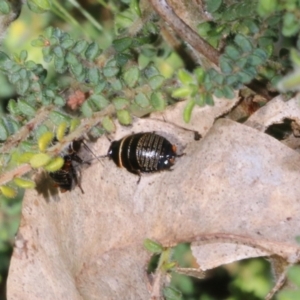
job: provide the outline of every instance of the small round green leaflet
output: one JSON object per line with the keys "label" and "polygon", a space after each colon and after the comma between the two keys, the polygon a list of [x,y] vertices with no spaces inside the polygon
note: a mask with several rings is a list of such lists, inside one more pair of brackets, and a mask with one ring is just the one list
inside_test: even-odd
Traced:
{"label": "small round green leaflet", "polygon": [[25,152],[21,154],[18,158],[18,163],[22,164],[23,163],[28,163],[36,153],[29,152]]}
{"label": "small round green leaflet", "polygon": [[164,97],[162,93],[158,92],[155,92],[151,94],[150,100],[151,104],[155,110],[159,111],[163,111],[165,109],[166,105]]}
{"label": "small round green leaflet", "polygon": [[3,0],[5,1],[0,1],[0,13],[4,14],[8,14],[10,11],[10,7],[7,1]]}
{"label": "small round green leaflet", "polygon": [[46,171],[50,172],[54,172],[59,170],[60,169],[61,169],[64,164],[64,159],[62,157],[58,156],[59,157],[56,157],[49,162],[51,163],[49,163],[44,167]]}
{"label": "small round green leaflet", "polygon": [[46,11],[51,9],[51,1],[47,0],[27,0],[27,3],[31,10],[36,13],[41,13],[46,12]]}
{"label": "small round green leaflet", "polygon": [[42,167],[46,165],[50,162],[51,158],[50,156],[44,153],[39,153],[35,155],[30,159],[30,164],[32,167],[33,168],[37,168]]}
{"label": "small round green leaflet", "polygon": [[184,86],[174,90],[171,95],[174,98],[184,98],[188,96],[192,93],[192,89],[188,86]]}
{"label": "small round green leaflet", "polygon": [[67,122],[64,122],[64,121],[60,123],[57,129],[56,133],[56,137],[58,141],[61,141],[65,135],[66,134],[67,126],[68,126]]}
{"label": "small round green leaflet", "polygon": [[277,0],[259,0],[258,7],[257,9],[259,14],[262,16],[265,16],[270,14],[274,12],[278,6]]}
{"label": "small round green leaflet", "polygon": [[114,107],[115,105],[116,110],[120,110],[125,108],[128,107],[130,102],[125,98],[117,97],[119,98],[115,98],[113,101]]}
{"label": "small round green leaflet", "polygon": [[131,87],[131,88],[135,86],[140,76],[140,72],[138,67],[131,67],[124,73],[123,78],[127,86]]}
{"label": "small round green leaflet", "polygon": [[17,178],[13,178],[15,179],[13,180],[16,185],[22,188],[27,189],[31,188],[35,188],[35,182],[34,182],[30,180],[25,179],[18,177]]}
{"label": "small round green leaflet", "polygon": [[165,80],[165,77],[160,75],[156,75],[158,76],[154,76],[150,78],[148,82],[149,82],[150,87],[154,90],[156,90],[160,88],[163,84]]}
{"label": "small round green leaflet", "polygon": [[194,78],[193,77],[190,73],[183,69],[180,69],[178,72],[178,78],[181,82],[182,84],[187,85],[194,82]]}
{"label": "small round green leaflet", "polygon": [[163,291],[163,293],[166,298],[166,299],[171,300],[182,300],[182,296],[181,292],[175,289],[176,288],[169,287],[165,287]]}
{"label": "small round green leaflet", "polygon": [[18,107],[18,108],[22,114],[26,115],[27,116],[35,116],[36,112],[36,110],[24,100],[20,99],[19,99],[17,103]]}
{"label": "small round green leaflet", "polygon": [[127,110],[118,110],[117,113],[117,117],[120,123],[121,124],[127,126],[125,125],[130,125],[132,122],[132,118],[130,114]]}
{"label": "small round green leaflet", "polygon": [[125,38],[117,39],[113,41],[113,45],[116,51],[120,52],[124,51],[130,47],[132,43],[132,38],[126,37]]}
{"label": "small round green leaflet", "polygon": [[85,56],[89,61],[93,61],[99,54],[100,56],[101,50],[99,48],[98,44],[94,42],[92,42],[87,48],[85,52]]}
{"label": "small round green leaflet", "polygon": [[146,250],[150,251],[148,252],[157,253],[155,254],[161,253],[164,249],[162,245],[161,244],[154,241],[150,239],[145,239],[143,243]]}
{"label": "small round green leaflet", "polygon": [[150,103],[148,98],[147,97],[144,93],[138,93],[140,94],[136,95],[135,99],[134,99],[136,104],[141,107],[144,108],[149,107]]}
{"label": "small round green leaflet", "polygon": [[161,267],[164,271],[168,271],[174,268],[177,264],[177,262],[173,261],[172,262],[164,263]]}
{"label": "small round green leaflet", "polygon": [[109,116],[105,116],[102,121],[102,125],[105,130],[109,132],[115,132],[116,128],[116,127],[113,121]]}
{"label": "small round green leaflet", "polygon": [[10,187],[6,186],[0,186],[0,190],[3,195],[8,198],[15,198],[17,194],[16,190]]}
{"label": "small round green leaflet", "polygon": [[80,124],[80,120],[76,118],[75,118],[71,120],[70,125],[70,132],[73,132]]}
{"label": "small round green leaflet", "polygon": [[48,146],[51,142],[52,141],[54,136],[52,132],[46,131],[48,132],[43,133],[38,140],[38,145],[41,152],[42,150],[42,152],[46,150]]}

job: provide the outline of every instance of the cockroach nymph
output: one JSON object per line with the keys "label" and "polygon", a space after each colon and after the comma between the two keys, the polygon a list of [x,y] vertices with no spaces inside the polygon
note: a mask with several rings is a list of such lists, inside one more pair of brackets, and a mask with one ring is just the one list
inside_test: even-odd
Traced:
{"label": "cockroach nymph", "polygon": [[57,171],[48,173],[54,182],[56,186],[60,188],[61,192],[71,191],[75,185],[79,187],[82,193],[84,193],[83,189],[82,189],[78,175],[78,172],[73,164],[74,161],[80,164],[85,163],[77,154],[79,151],[83,142],[82,138],[81,140],[76,140],[71,143],[68,148],[67,154],[62,156],[64,163],[61,169]]}
{"label": "cockroach nymph", "polygon": [[144,132],[127,136],[117,141],[112,142],[108,152],[107,156],[113,160],[118,167],[124,167],[130,172],[139,175],[138,183],[141,177],[141,173],[148,173],[157,172],[170,169],[174,165],[176,157],[183,156],[176,153],[176,146],[171,144],[167,139],[153,132]]}

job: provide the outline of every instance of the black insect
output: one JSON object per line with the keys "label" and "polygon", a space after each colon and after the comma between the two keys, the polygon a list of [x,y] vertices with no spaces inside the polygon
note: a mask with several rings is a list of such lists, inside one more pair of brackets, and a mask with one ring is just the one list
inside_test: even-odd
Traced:
{"label": "black insect", "polygon": [[[152,132],[146,132],[130,135],[125,137],[120,140],[112,142],[107,155],[115,162],[118,167],[124,167],[130,172],[139,175],[141,178],[141,173],[148,173],[161,171],[170,169],[174,165],[176,157],[181,156],[176,154],[176,146],[171,144],[166,138]],[[140,177],[138,181],[139,183]]]}
{"label": "black insect", "polygon": [[71,191],[74,187],[74,186],[78,186],[83,194],[84,192],[79,181],[78,171],[75,167],[73,163],[74,161],[80,164],[85,163],[77,154],[81,147],[83,140],[75,140],[69,145],[68,149],[67,154],[63,155],[64,163],[61,169],[57,171],[48,173],[54,182],[56,186],[60,188],[61,192]]}

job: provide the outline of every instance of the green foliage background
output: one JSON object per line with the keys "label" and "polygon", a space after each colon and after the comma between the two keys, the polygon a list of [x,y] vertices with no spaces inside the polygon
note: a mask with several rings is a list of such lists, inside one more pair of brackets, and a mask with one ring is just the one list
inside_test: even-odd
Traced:
{"label": "green foliage background", "polygon": [[[28,0],[27,5],[23,5],[20,17],[12,23],[3,41],[0,54],[0,111],[1,173],[6,174],[28,162],[32,168],[44,167],[48,172],[61,168],[60,153],[70,141],[87,133],[86,127],[77,126],[81,120],[86,120],[90,135],[97,137],[106,131],[113,131],[116,118],[123,125],[130,124],[133,116],[144,116],[154,111],[161,111],[178,101],[187,100],[183,118],[188,123],[195,106],[213,105],[213,95],[220,98],[233,98],[236,91],[241,91],[247,86],[268,100],[280,92],[298,91],[300,80],[300,54],[299,23],[300,1],[267,0],[253,1],[215,0],[203,1],[203,13],[196,26],[197,34],[205,40],[208,47],[213,47],[215,55],[211,62],[198,48],[193,53],[184,43],[193,41],[181,40],[174,34],[172,39],[180,44],[177,48],[164,37],[165,28],[147,1],[130,0],[114,1],[95,0],[85,1]],[[271,285],[267,264],[261,259],[231,265],[210,272],[207,279],[199,281],[174,274],[172,283],[175,288],[181,291],[184,299],[262,299]],[[12,177],[1,182],[0,239],[0,262],[1,284],[4,285],[14,237],[18,227],[23,189],[34,185],[24,171],[18,179]],[[0,15],[8,18],[13,13],[18,14],[21,2],[17,0],[0,1]],[[179,245],[173,256],[185,266],[195,266],[187,245]],[[280,300],[298,297],[290,293],[280,295]],[[51,144],[55,135],[58,141],[56,145]],[[174,295],[168,299],[178,299]],[[300,275],[296,268],[295,273]]]}

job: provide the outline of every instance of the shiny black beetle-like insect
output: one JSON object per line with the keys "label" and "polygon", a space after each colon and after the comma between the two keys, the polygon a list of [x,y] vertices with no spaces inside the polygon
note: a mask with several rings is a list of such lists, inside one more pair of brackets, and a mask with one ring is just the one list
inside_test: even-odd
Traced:
{"label": "shiny black beetle-like insect", "polygon": [[142,133],[139,133],[127,136],[117,141],[113,141],[108,151],[108,155],[115,163],[119,167],[124,167],[130,172],[141,176],[141,173],[146,173],[157,172],[170,169],[174,165],[176,157],[181,156],[176,154],[176,146],[171,144],[167,139],[153,132],[146,132]]}
{"label": "shiny black beetle-like insect", "polygon": [[83,161],[77,154],[80,149],[83,142],[82,140],[75,140],[69,145],[68,149],[68,153],[62,156],[64,163],[61,169],[57,171],[48,173],[54,182],[56,186],[60,188],[61,192],[64,192],[72,190],[74,186],[78,186],[83,194],[84,192],[81,186],[80,181],[78,177],[78,173],[73,164],[74,161],[82,165]]}

